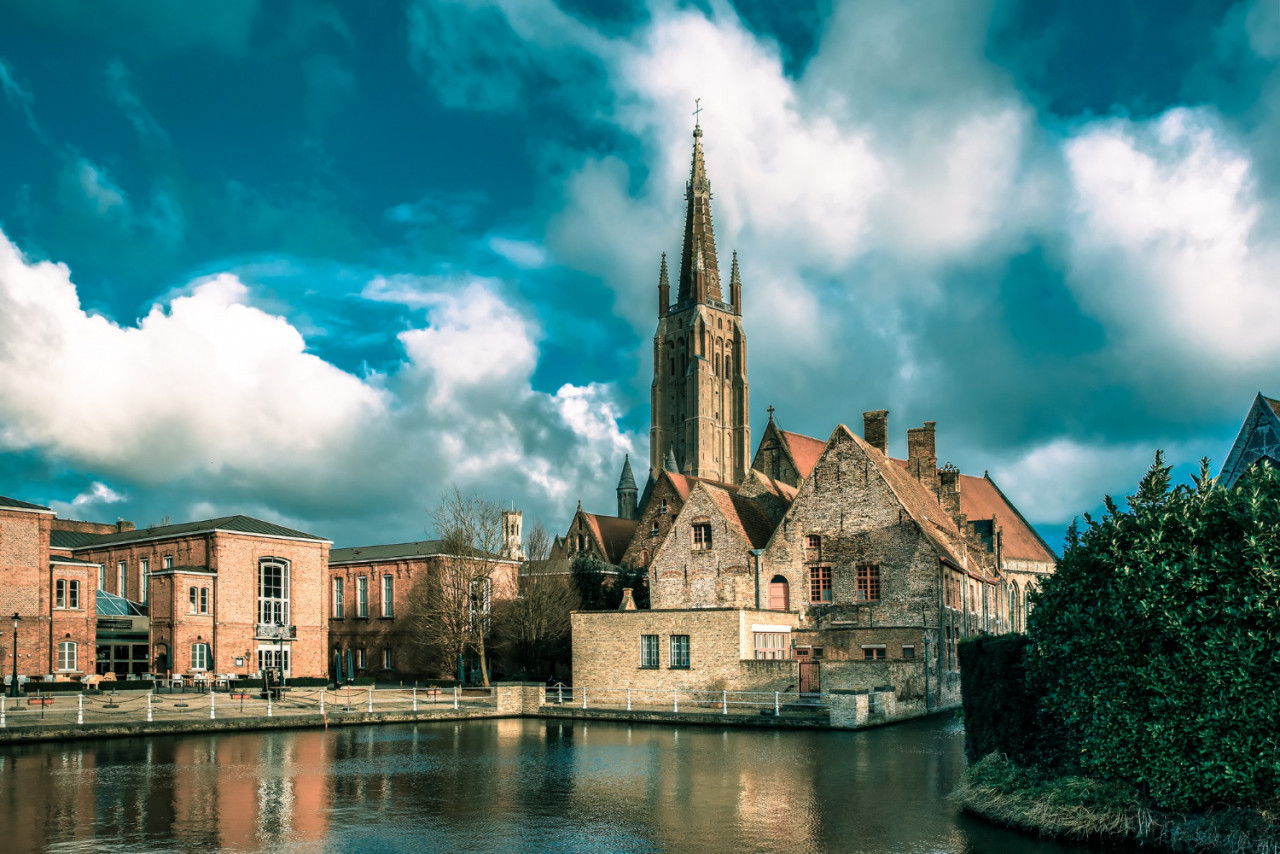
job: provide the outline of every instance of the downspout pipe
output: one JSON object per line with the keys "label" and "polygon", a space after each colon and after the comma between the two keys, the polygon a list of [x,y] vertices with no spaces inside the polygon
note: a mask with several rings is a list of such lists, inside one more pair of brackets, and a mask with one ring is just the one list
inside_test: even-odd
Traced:
{"label": "downspout pipe", "polygon": [[764,549],[750,549],[749,552],[755,559],[755,610],[761,610],[761,589],[760,566],[760,559]]}

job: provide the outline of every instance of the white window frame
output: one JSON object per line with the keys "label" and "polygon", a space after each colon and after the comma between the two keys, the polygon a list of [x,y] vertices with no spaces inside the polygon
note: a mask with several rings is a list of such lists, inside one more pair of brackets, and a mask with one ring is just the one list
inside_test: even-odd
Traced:
{"label": "white window frame", "polygon": [[392,649],[389,647],[383,647],[383,670],[393,670],[393,662]]}
{"label": "white window frame", "polygon": [[127,561],[122,560],[118,562],[117,571],[117,595],[127,599]]}
{"label": "white window frame", "polygon": [[105,563],[98,565],[98,588],[102,590],[106,590],[107,569],[106,571]]}
{"label": "white window frame", "polygon": [[660,665],[660,645],[659,634],[641,634],[641,654],[640,667],[650,669],[657,669]]}
{"label": "white window frame", "polygon": [[368,618],[368,575],[361,575],[357,577],[356,618]]}
{"label": "white window frame", "polygon": [[69,641],[61,641],[58,647],[58,670],[61,672],[78,671],[78,646],[75,642]]}
{"label": "white window frame", "polygon": [[173,556],[169,555],[163,556],[163,569],[168,570],[172,570],[174,565],[173,560],[174,562]]}
{"label": "white window frame", "polygon": [[689,635],[678,635],[672,634],[669,639],[669,669],[691,669],[691,644]]}
{"label": "white window frame", "polygon": [[142,604],[147,604],[149,600],[149,558],[141,558],[139,561],[139,583],[140,595],[139,602]]}
{"label": "white window frame", "polygon": [[[265,557],[258,560],[257,599],[258,624],[274,626],[277,621],[286,626],[290,625],[290,563],[282,558]],[[279,583],[277,586],[268,576],[268,570],[279,570]]]}
{"label": "white window frame", "polygon": [[383,574],[382,579],[382,587],[381,616],[385,618],[392,618],[394,614],[394,577],[392,574]]}
{"label": "white window frame", "polygon": [[201,642],[197,642],[191,645],[191,669],[194,671],[206,671],[211,669],[211,651],[208,643]]}
{"label": "white window frame", "polygon": [[362,671],[367,670],[367,647],[359,647],[356,651],[356,669]]}
{"label": "white window frame", "polygon": [[337,619],[345,619],[345,598],[344,583],[342,577],[334,577],[332,580],[332,618]]}

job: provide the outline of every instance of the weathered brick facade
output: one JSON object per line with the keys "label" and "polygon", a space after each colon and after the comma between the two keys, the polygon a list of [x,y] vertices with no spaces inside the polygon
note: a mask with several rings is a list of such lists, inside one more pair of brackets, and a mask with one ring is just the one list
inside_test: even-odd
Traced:
{"label": "weathered brick facade", "polygon": [[17,664],[19,674],[52,673],[54,664],[51,655],[51,602],[49,548],[52,510],[0,497],[0,618],[0,644],[4,649],[2,676],[11,675],[14,663],[12,614],[18,613]]}

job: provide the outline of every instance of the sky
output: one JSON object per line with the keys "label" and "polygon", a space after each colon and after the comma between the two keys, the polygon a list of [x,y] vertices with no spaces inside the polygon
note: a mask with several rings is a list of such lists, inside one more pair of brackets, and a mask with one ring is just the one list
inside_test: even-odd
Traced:
{"label": "sky", "polygon": [[513,506],[563,532],[577,506],[609,514],[624,453],[645,467],[659,256],[679,253],[695,100],[699,98],[719,257],[740,256],[754,438],[774,406],[780,427],[826,439],[840,422],[860,433],[862,410],[889,409],[890,452],[904,457],[906,428],[936,420],[939,462],[990,475],[1055,547],[1071,519],[1133,489],[1159,448],[1185,477],[1206,456],[1218,470],[1256,393],[1280,394],[1280,2],[962,2],[517,0],[372,3],[129,0],[87,8],[70,0],[0,1],[0,494],[53,507],[62,517],[153,524],[243,513],[322,535],[340,546],[417,540],[432,534],[429,513],[451,484]]}

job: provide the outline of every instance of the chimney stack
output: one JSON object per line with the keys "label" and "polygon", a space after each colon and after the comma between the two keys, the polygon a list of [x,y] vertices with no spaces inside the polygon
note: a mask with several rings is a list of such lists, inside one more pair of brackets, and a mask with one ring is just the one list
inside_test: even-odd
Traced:
{"label": "chimney stack", "polygon": [[908,448],[908,470],[935,496],[939,496],[939,482],[936,461],[936,449],[935,430],[936,422],[927,420],[922,428],[911,428],[907,430]]}
{"label": "chimney stack", "polygon": [[618,611],[627,611],[638,610],[634,601],[632,588],[624,588],[622,592],[622,599]]}
{"label": "chimney stack", "polygon": [[953,517],[960,528],[964,530],[964,517],[961,511],[961,487],[959,479],[960,471],[949,463],[938,470],[940,488],[939,499],[944,510]]}
{"label": "chimney stack", "polygon": [[864,430],[864,439],[867,443],[887,456],[888,451],[887,422],[888,410],[878,410],[863,412]]}

